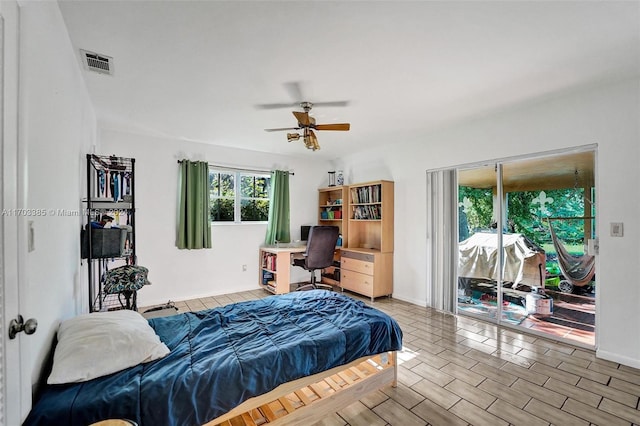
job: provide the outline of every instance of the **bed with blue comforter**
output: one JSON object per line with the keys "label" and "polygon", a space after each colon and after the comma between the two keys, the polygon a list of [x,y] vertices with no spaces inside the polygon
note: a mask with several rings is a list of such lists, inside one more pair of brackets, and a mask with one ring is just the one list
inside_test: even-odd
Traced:
{"label": "bed with blue comforter", "polygon": [[[227,412],[249,398],[265,393],[284,383],[343,365],[362,357],[400,349],[402,345],[402,331],[393,319],[382,312],[341,294],[318,290],[268,297],[259,300],[243,302],[208,310],[148,320],[151,325],[171,352],[164,358],[86,382],[64,385],[47,385],[28,417],[24,425],[86,425],[105,419],[124,418],[136,421],[140,426],[155,425],[201,425]],[[105,358],[95,362],[109,362]]]}

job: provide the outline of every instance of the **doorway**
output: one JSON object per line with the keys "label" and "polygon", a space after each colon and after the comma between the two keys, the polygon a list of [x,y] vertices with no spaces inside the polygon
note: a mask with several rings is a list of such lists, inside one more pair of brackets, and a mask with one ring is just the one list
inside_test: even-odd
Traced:
{"label": "doorway", "polygon": [[458,168],[458,286],[457,309],[459,314],[472,316],[510,326],[527,329],[535,333],[590,347],[595,346],[595,299],[596,293],[595,254],[587,248],[595,239],[595,149],[591,148],[520,159],[502,160],[486,165]]}
{"label": "doorway", "polygon": [[0,256],[0,302],[1,306],[0,325],[2,332],[0,339],[0,372],[2,376],[0,383],[0,424],[12,425],[21,423],[31,406],[31,394],[28,352],[22,339],[21,332],[15,339],[8,339],[8,323],[19,315],[21,302],[20,293],[25,275],[24,254],[21,250],[26,240],[25,218],[17,213],[24,205],[24,192],[20,190],[19,171],[24,169],[21,153],[22,146],[18,143],[19,53],[19,33],[20,11],[19,6],[15,0],[9,1],[0,1],[0,162],[3,172],[1,177],[0,208],[3,212],[0,222],[3,250]]}

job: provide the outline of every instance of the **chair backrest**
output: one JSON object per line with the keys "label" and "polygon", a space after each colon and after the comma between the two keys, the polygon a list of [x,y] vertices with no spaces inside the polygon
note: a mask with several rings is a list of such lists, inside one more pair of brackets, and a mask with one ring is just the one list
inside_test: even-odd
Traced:
{"label": "chair backrest", "polygon": [[333,265],[334,253],[340,229],[336,226],[313,226],[310,230],[308,238],[305,262],[306,269],[320,269]]}

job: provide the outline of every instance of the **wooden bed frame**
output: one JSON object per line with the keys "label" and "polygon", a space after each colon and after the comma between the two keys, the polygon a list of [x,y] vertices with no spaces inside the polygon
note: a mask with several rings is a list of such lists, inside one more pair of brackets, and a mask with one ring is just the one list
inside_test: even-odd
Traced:
{"label": "wooden bed frame", "polygon": [[255,426],[267,423],[271,425],[310,425],[320,420],[330,413],[336,412],[368,394],[386,385],[397,386],[397,355],[395,350],[370,357],[364,357],[342,366],[286,383],[267,393],[250,399],[223,415],[209,422],[204,426]]}

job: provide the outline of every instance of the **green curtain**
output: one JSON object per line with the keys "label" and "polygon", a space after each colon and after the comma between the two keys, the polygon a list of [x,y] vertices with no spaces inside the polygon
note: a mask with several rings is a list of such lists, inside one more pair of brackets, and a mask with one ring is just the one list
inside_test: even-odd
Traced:
{"label": "green curtain", "polygon": [[194,249],[211,248],[211,232],[209,184],[209,167],[207,162],[182,160],[180,163],[178,221],[177,239],[176,246],[180,249]]}
{"label": "green curtain", "polygon": [[270,200],[267,231],[265,240],[265,244],[271,245],[277,242],[290,242],[290,212],[289,189],[289,172],[277,170],[272,172],[271,179],[271,185]]}

